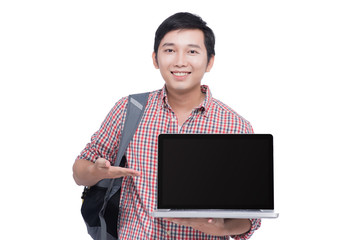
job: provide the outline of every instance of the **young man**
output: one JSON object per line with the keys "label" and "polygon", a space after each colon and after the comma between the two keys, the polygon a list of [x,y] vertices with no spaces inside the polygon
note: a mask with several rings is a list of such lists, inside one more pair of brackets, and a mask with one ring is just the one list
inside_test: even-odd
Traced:
{"label": "young man", "polygon": [[155,219],[150,216],[150,212],[154,210],[156,205],[157,136],[162,133],[253,133],[252,127],[249,122],[244,119],[223,103],[213,98],[208,87],[200,84],[205,72],[209,72],[213,66],[215,53],[214,49],[215,39],[213,32],[200,17],[187,13],[177,13],[164,21],[159,27],[156,33],[153,56],[153,61],[155,68],[159,69],[162,76],[165,81],[165,86],[161,89],[150,93],[148,102],[143,117],[126,153],[127,163],[128,168],[114,167],[110,165],[115,161],[120,137],[119,135],[124,123],[127,97],[123,98],[114,106],[97,132],[92,136],[91,141],[76,159],[73,169],[75,182],[80,185],[92,186],[102,179],[124,177],[120,202],[121,215],[119,219],[118,230],[119,239],[229,239],[230,234],[236,239],[248,239],[260,225],[260,219]]}

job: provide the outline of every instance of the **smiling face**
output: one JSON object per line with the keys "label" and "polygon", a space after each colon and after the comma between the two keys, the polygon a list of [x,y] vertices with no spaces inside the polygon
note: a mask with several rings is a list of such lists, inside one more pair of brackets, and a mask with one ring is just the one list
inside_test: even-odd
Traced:
{"label": "smiling face", "polygon": [[157,56],[153,52],[153,62],[155,67],[160,70],[162,76],[165,81],[167,92],[181,94],[194,92],[199,92],[200,90],[201,81],[205,73],[211,70],[214,60],[214,55],[208,61],[206,49],[204,42],[204,35],[202,31],[198,29],[182,29],[168,32],[161,41],[158,49]]}

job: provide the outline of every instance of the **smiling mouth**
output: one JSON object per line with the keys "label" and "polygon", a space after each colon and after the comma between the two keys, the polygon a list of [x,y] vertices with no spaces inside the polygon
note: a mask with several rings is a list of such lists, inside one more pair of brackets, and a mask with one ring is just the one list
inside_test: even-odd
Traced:
{"label": "smiling mouth", "polygon": [[181,77],[181,76],[185,76],[191,74],[191,72],[171,72],[173,75]]}

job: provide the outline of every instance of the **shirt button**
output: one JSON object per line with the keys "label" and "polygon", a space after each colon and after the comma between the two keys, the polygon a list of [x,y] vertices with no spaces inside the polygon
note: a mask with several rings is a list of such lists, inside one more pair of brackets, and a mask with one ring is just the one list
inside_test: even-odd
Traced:
{"label": "shirt button", "polygon": [[176,118],[174,116],[172,119],[172,122],[176,122]]}
{"label": "shirt button", "polygon": [[167,235],[171,235],[171,231],[166,231]]}

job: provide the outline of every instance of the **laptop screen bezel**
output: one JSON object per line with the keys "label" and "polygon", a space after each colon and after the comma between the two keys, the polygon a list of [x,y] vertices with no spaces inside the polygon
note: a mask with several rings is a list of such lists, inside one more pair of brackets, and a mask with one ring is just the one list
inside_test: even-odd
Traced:
{"label": "laptop screen bezel", "polygon": [[[270,134],[160,134],[158,138],[158,155],[157,188],[157,208],[160,209],[259,209],[274,210],[274,174],[273,167],[274,169],[273,156],[273,136]],[[269,178],[269,199],[266,200],[266,204],[253,204],[245,206],[241,206],[241,204],[235,206],[233,205],[229,206],[225,205],[218,206],[212,205],[210,206],[205,203],[201,206],[197,205],[193,206],[186,205],[185,207],[177,205],[165,203],[163,201],[163,190],[161,184],[164,181],[162,173],[164,171],[163,166],[163,142],[169,139],[178,139],[182,140],[190,138],[204,139],[205,138],[216,138],[218,137],[228,137],[232,138],[237,137],[243,139],[253,139],[266,140],[269,145],[269,170],[268,174]]]}

